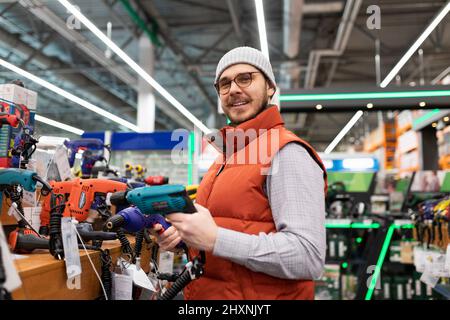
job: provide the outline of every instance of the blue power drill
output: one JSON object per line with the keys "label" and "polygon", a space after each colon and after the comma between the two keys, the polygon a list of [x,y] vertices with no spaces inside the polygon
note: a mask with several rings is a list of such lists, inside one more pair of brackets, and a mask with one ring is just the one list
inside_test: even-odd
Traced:
{"label": "blue power drill", "polygon": [[36,149],[36,144],[38,143],[38,139],[33,136],[34,132],[33,128],[27,125],[23,126],[19,134],[17,134],[14,140],[14,146],[11,150],[12,160],[12,166],[15,168],[19,168],[25,169],[26,165],[31,158]]}
{"label": "blue power drill", "polygon": [[24,213],[22,205],[20,201],[22,197],[22,192],[21,188],[31,192],[36,191],[36,185],[38,181],[42,184],[41,193],[43,196],[47,196],[52,190],[51,186],[35,172],[28,170],[16,168],[2,168],[0,171],[0,206],[2,203],[3,197],[3,193],[5,193],[17,207],[17,210],[22,214],[22,218],[19,222],[19,227],[24,227],[27,225],[34,230],[28,222],[24,218],[23,220]]}
{"label": "blue power drill", "polygon": [[103,141],[99,139],[89,138],[82,138],[84,139],[80,139],[69,141],[68,140],[64,141],[64,145],[70,150],[69,153],[69,164],[72,169],[73,166],[75,161],[75,157],[79,150],[103,150],[105,146],[104,145]]}
{"label": "blue power drill", "polygon": [[110,198],[111,204],[118,206],[127,204],[136,206],[144,215],[158,214],[164,216],[167,214],[178,212],[189,213],[194,213],[197,211],[184,186],[182,185],[162,185],[158,186],[149,186],[113,193]]}

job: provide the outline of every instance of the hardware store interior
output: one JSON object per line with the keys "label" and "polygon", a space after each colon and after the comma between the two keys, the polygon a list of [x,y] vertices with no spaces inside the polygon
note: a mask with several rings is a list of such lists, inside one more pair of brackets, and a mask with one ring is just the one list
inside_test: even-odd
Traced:
{"label": "hardware store interior", "polygon": [[[436,0],[245,0],[208,1],[194,0],[0,0],[0,300],[58,300],[287,299],[344,300],[450,300],[450,74],[450,1]],[[282,142],[270,156],[271,171],[277,163],[280,177],[254,173],[255,164],[216,163],[241,152],[217,144],[219,129],[222,134],[242,128],[267,130],[253,139],[258,143],[277,129]],[[315,171],[326,180],[313,179]],[[248,151],[254,141],[241,147]]]}

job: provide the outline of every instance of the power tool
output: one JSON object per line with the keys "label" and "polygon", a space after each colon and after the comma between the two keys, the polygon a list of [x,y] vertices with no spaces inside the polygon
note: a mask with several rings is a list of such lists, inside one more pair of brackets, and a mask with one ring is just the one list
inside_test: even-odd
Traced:
{"label": "power tool", "polygon": [[[106,221],[105,226],[106,230],[113,230],[120,227],[124,228],[127,232],[137,232],[143,229],[152,228],[156,224],[161,224],[162,228],[159,232],[160,235],[172,225],[161,215],[157,214],[145,215],[136,207],[132,206],[120,211],[111,217]],[[181,248],[185,244],[181,243],[176,247]]]}
{"label": "power tool", "polygon": [[[185,187],[181,185],[163,185],[159,186],[149,186],[112,194],[110,200],[112,204],[118,205],[126,203],[134,205],[145,215],[151,215],[158,214],[163,216],[167,214],[178,212],[189,213],[195,213],[196,209],[186,191]],[[186,286],[192,281],[202,276],[204,271],[204,265],[206,261],[206,255],[204,251],[200,251],[198,256],[194,257],[193,260],[187,263],[182,273],[177,276],[171,287],[158,297],[158,300],[171,300]]]}
{"label": "power tool", "polygon": [[160,185],[168,184],[169,182],[169,177],[163,176],[149,176],[145,178],[144,181],[147,185],[153,186]]}
{"label": "power tool", "polygon": [[12,127],[17,128],[21,122],[20,116],[2,112],[0,112],[0,128],[5,124],[6,124]]}
{"label": "power tool", "polygon": [[[108,218],[110,214],[109,210],[106,206],[106,197],[108,193],[124,192],[128,188],[125,183],[104,179],[81,179],[77,178],[72,181],[74,181],[69,199],[65,204],[65,207],[63,215],[65,217],[74,217],[77,221],[82,222],[87,219],[90,209],[96,200],[95,208],[100,214],[103,217]],[[98,200],[100,197],[101,201]]]}
{"label": "power tool", "polygon": [[97,178],[99,174],[99,172],[103,172],[103,176],[113,175],[115,177],[119,177],[119,172],[116,170],[110,168],[108,164],[105,165],[97,166],[95,166],[93,167],[91,173],[91,178]]}
{"label": "power tool", "polygon": [[196,212],[196,209],[192,201],[189,197],[184,186],[182,185],[163,185],[159,186],[149,186],[113,193],[110,198],[111,204],[118,205],[130,204],[136,206],[144,215],[157,214],[164,215],[177,212],[190,213]]}
{"label": "power tool", "polygon": [[[31,253],[35,250],[39,249],[50,250],[50,243],[49,239],[39,237],[37,233],[30,229],[18,228],[10,233],[8,241],[11,251],[15,253],[22,254],[26,254]],[[97,250],[100,248],[97,246],[85,245],[87,250]],[[115,237],[110,240],[115,240],[116,238],[114,233],[108,233]],[[83,247],[80,243],[79,249],[83,249]]]}
{"label": "power tool", "polygon": [[186,186],[186,191],[191,200],[195,200],[196,198],[197,193],[199,185],[190,185]]}
{"label": "power tool", "polygon": [[98,162],[105,161],[107,161],[103,154],[95,154],[90,150],[85,150],[82,156],[81,168],[82,178],[90,178],[91,176],[94,165]]}
{"label": "power tool", "polygon": [[[52,198],[50,194],[43,198],[43,203],[40,216],[40,220],[41,226],[39,232],[42,235],[48,235],[51,209],[56,205],[51,203]],[[65,201],[67,200],[70,194],[73,185],[73,181],[50,181],[49,183],[53,190],[53,194],[64,195]]]}
{"label": "power tool", "polygon": [[132,175],[133,169],[134,171],[134,166],[132,164],[128,163],[126,163],[125,166],[125,178],[130,179],[133,177]]}
{"label": "power tool", "polygon": [[69,140],[64,141],[64,145],[69,149],[69,164],[71,168],[74,166],[75,158],[78,151],[83,150],[95,150],[102,151],[105,147],[105,146],[102,140],[98,139],[90,138],[85,138],[81,139],[73,140],[69,141]]}
{"label": "power tool", "polygon": [[136,176],[135,180],[138,181],[143,181],[144,179],[144,175],[147,170],[146,168],[145,168],[141,165],[136,165],[134,169],[136,172]]}
{"label": "power tool", "polygon": [[0,205],[3,199],[3,194],[10,198],[14,207],[20,212],[22,218],[18,219],[19,227],[23,227],[27,225],[32,229],[32,227],[24,218],[24,213],[21,201],[23,194],[22,188],[33,193],[36,189],[36,183],[39,182],[42,184],[41,195],[46,196],[51,192],[52,188],[51,186],[34,172],[29,170],[14,168],[4,168],[0,170]]}
{"label": "power tool", "polygon": [[14,146],[10,151],[12,158],[12,166],[18,168],[26,169],[26,166],[31,158],[36,149],[36,145],[39,141],[33,135],[34,132],[32,127],[24,125],[21,130],[16,136],[14,140]]}

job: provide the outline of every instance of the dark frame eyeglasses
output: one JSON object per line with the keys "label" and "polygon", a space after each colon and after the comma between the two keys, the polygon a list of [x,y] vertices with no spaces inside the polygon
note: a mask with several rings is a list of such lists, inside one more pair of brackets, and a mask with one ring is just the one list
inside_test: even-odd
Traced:
{"label": "dark frame eyeglasses", "polygon": [[235,82],[237,86],[241,88],[245,88],[251,85],[253,78],[253,74],[258,73],[262,73],[258,71],[253,71],[255,72],[245,72],[237,74],[233,79],[229,80],[220,80],[216,83],[214,85],[216,89],[217,92],[222,95],[226,94],[230,91],[232,82]]}

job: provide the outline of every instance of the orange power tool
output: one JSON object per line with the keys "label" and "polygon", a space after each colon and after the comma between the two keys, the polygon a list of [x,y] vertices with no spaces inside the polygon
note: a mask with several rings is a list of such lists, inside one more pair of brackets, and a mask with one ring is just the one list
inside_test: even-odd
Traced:
{"label": "orange power tool", "polygon": [[89,210],[92,206],[96,196],[100,195],[104,196],[105,200],[108,193],[114,193],[120,191],[127,191],[127,184],[117,181],[102,179],[82,179],[78,178],[73,180],[73,183],[69,199],[66,203],[65,209],[62,217],[74,217],[79,222],[83,222],[88,218]]}
{"label": "orange power tool", "polygon": [[[51,194],[44,197],[43,202],[42,208],[40,216],[41,224],[39,231],[40,235],[48,235],[49,229],[50,217],[50,213],[52,208],[51,199]],[[66,201],[71,192],[72,187],[75,181],[71,180],[69,181],[50,181],[50,185],[53,189],[53,194],[60,194],[65,196]]]}

